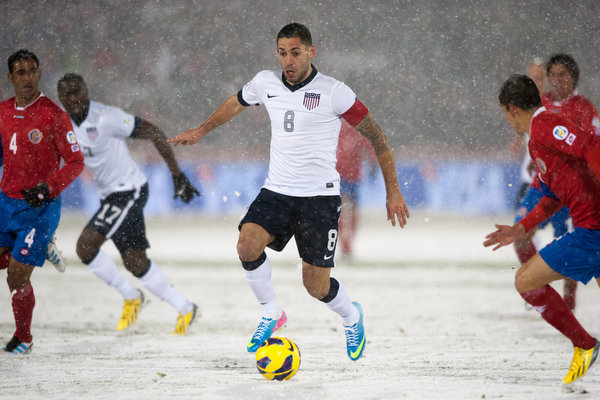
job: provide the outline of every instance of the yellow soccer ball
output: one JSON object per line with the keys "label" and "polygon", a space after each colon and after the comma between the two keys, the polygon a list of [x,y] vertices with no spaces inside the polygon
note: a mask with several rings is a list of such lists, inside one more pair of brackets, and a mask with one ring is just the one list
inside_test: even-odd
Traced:
{"label": "yellow soccer ball", "polygon": [[271,337],[262,343],[256,352],[256,365],[258,370],[265,379],[282,381],[291,379],[295,375],[299,368],[301,358],[299,349],[293,341],[287,338],[281,337]]}

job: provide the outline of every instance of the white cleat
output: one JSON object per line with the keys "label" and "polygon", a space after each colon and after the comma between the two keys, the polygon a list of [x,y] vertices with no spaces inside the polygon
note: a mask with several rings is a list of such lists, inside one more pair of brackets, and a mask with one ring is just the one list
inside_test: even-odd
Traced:
{"label": "white cleat", "polygon": [[65,272],[67,265],[67,260],[66,258],[56,245],[56,237],[54,234],[48,245],[47,250],[46,259],[53,264],[56,269],[61,273]]}

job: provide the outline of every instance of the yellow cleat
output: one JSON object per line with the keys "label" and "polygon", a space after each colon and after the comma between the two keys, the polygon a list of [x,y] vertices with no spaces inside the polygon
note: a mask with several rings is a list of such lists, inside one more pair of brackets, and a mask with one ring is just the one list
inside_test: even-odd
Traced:
{"label": "yellow cleat", "polygon": [[138,317],[139,313],[141,309],[145,304],[145,297],[143,292],[139,291],[140,295],[138,298],[130,300],[125,300],[124,303],[122,315],[118,323],[117,330],[119,331],[127,329],[135,323]]}
{"label": "yellow cleat", "polygon": [[595,362],[600,348],[600,343],[597,339],[594,348],[586,350],[578,347],[574,347],[574,354],[569,371],[563,380],[563,384],[569,384],[582,377]]}
{"label": "yellow cleat", "polygon": [[185,314],[179,314],[176,325],[175,330],[171,333],[174,334],[181,335],[185,334],[188,328],[194,321],[196,317],[198,310],[197,305],[193,304],[193,309],[189,312]]}

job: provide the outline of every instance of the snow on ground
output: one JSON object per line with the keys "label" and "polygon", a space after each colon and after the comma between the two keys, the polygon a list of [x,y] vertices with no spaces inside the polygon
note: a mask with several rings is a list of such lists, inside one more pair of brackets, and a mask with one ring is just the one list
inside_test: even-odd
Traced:
{"label": "snow on ground", "polygon": [[[275,290],[289,318],[283,334],[296,341],[303,355],[300,370],[289,382],[270,382],[261,377],[254,365],[254,356],[244,349],[258,321],[259,309],[247,284],[235,253],[237,217],[206,218],[184,215],[149,220],[150,256],[159,264],[176,287],[201,307],[202,316],[184,337],[170,336],[176,320],[175,310],[149,294],[151,300],[130,332],[118,333],[115,329],[122,305],[119,295],[75,261],[74,243],[86,219],[78,215],[65,215],[58,230],[58,242],[72,262],[65,274],[59,274],[49,265],[33,273],[36,302],[33,327],[35,345],[31,354],[21,357],[0,353],[0,399],[164,399],[334,399],[596,399],[600,397],[600,368],[595,368],[568,390],[560,385],[572,357],[570,342],[546,324],[536,312],[527,311],[512,285],[516,261],[511,249],[494,252],[481,246],[484,235],[493,229],[493,222],[509,223],[511,218],[465,218],[422,214],[414,215],[405,230],[388,226],[382,213],[364,217],[356,245],[356,257],[351,261],[339,260],[333,274],[342,281],[353,299],[362,302],[368,341],[364,356],[355,363],[347,359],[343,331],[339,318],[303,290],[294,243],[281,254],[270,252]],[[577,315],[590,332],[600,334],[600,322],[597,317],[598,289],[594,283],[579,289]],[[0,290],[0,340],[7,341],[14,330],[8,290]],[[111,244],[108,253],[116,254]]]}

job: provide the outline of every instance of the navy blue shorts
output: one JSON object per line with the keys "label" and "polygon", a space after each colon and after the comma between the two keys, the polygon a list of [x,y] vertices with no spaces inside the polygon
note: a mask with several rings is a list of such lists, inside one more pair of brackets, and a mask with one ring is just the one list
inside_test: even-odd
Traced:
{"label": "navy blue shorts", "polygon": [[61,197],[43,202],[39,208],[32,207],[24,199],[15,199],[7,196],[0,191],[0,247],[12,248],[12,257],[17,261],[24,264],[41,267],[46,259],[47,247],[59,223],[61,212]]}
{"label": "navy blue shorts", "polygon": [[239,225],[239,230],[244,223],[256,223],[276,238],[267,246],[276,251],[283,250],[291,238],[295,238],[299,254],[303,261],[314,266],[325,267],[335,267],[334,258],[338,234],[338,222],[341,206],[341,196],[294,197],[280,194],[263,188],[251,205]]}
{"label": "navy blue shorts", "polygon": [[593,278],[598,278],[600,275],[600,230],[593,230],[577,227],[573,232],[569,232],[552,242],[542,249],[539,253],[542,258],[552,269],[561,274],[572,279],[579,281],[585,284]]}
{"label": "navy blue shorts", "polygon": [[144,184],[142,187],[136,190],[112,193],[102,200],[100,207],[85,227],[98,232],[108,239],[112,240],[119,251],[123,256],[129,248],[138,249],[146,249],[150,246],[146,236],[146,231],[143,211],[148,199],[148,184]]}
{"label": "navy blue shorts", "polygon": [[[541,190],[530,186],[521,200],[515,217],[515,223],[518,222],[528,214],[538,203],[544,195]],[[551,221],[554,231],[554,237],[560,237],[569,231],[569,211],[567,207],[563,207],[552,216],[537,226],[540,228],[545,228]]]}

